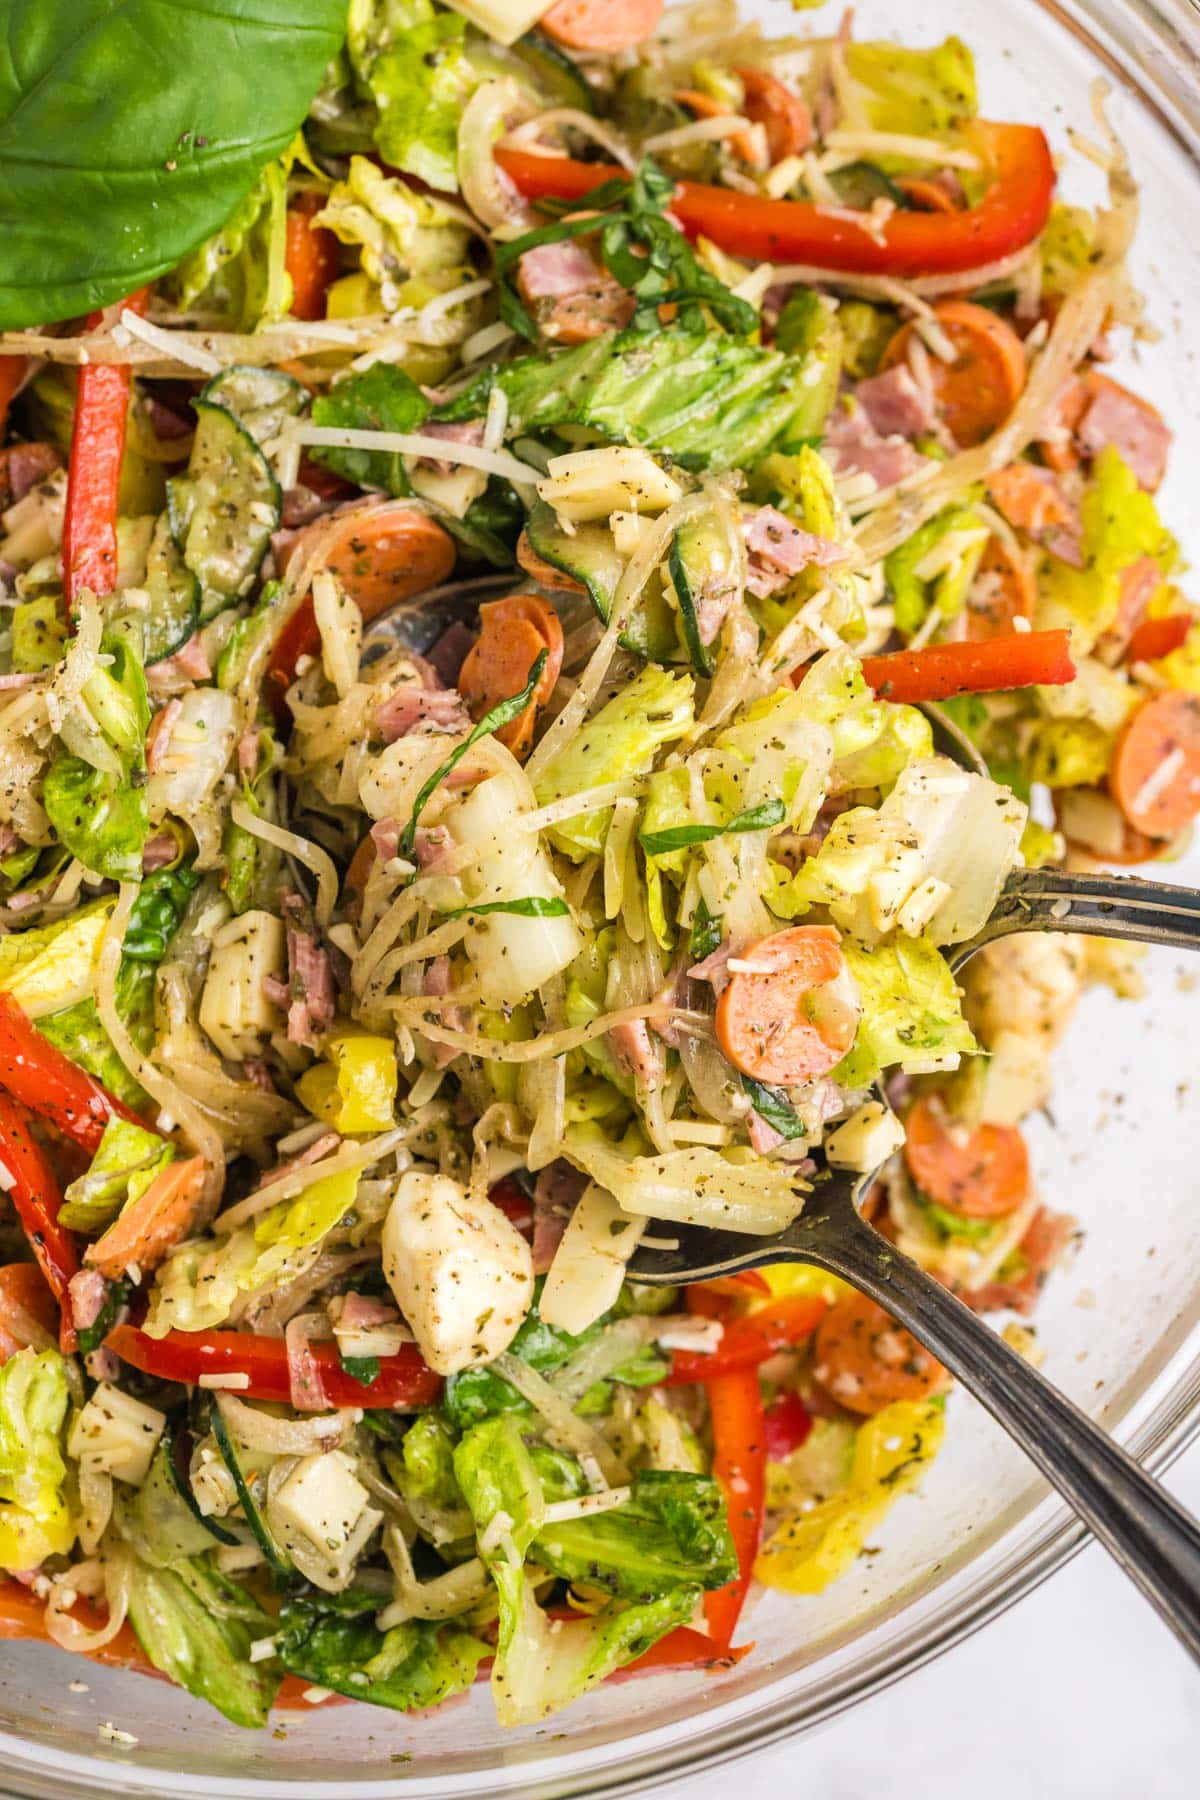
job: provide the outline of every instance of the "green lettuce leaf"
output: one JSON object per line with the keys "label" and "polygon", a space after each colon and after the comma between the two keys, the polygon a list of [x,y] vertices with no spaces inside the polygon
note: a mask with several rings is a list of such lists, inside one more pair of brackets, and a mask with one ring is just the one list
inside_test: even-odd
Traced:
{"label": "green lettuce leaf", "polygon": [[114,1220],[126,1205],[139,1198],[174,1157],[174,1146],[155,1133],[115,1115],[109,1119],[88,1171],[67,1187],[58,1218],[69,1229],[96,1235]]}
{"label": "green lettuce leaf", "polygon": [[837,357],[820,349],[796,357],[714,331],[652,328],[610,333],[568,350],[531,354],[487,370],[434,416],[450,421],[482,417],[493,385],[501,387],[509,402],[508,435],[570,425],[584,426],[610,441],[668,453],[685,468],[745,466],[775,449],[819,436],[836,387]]}
{"label": "green lettuce leaf", "polygon": [[458,1624],[411,1620],[382,1633],[373,1622],[380,1605],[379,1595],[351,1592],[290,1600],[282,1608],[276,1651],[282,1667],[292,1674],[355,1699],[401,1711],[426,1709],[470,1688],[481,1660],[490,1653],[487,1643]]}
{"label": "green lettuce leaf", "polygon": [[274,1622],[243,1589],[217,1572],[206,1557],[195,1557],[168,1568],[156,1568],[129,1552],[129,1620],[149,1661],[190,1693],[205,1700],[238,1726],[263,1727],[279,1685],[279,1674],[273,1662],[250,1662],[250,1643],[272,1634]]}
{"label": "green lettuce leaf", "polygon": [[[416,431],[429,413],[429,405],[416,383],[395,365],[379,361],[358,374],[352,375],[315,399],[312,410],[313,424],[324,427],[407,433]],[[315,446],[312,451],[314,460],[359,486],[399,496],[412,492],[401,456],[394,453]]]}
{"label": "green lettuce leaf", "polygon": [[66,1359],[54,1348],[39,1352],[25,1347],[0,1368],[0,1567],[14,1572],[35,1568],[49,1555],[66,1553],[74,1539],[75,1531],[64,1493],[67,1472],[64,1457],[64,1427],[69,1399]]}
{"label": "green lettuce leaf", "polygon": [[630,1501],[618,1508],[552,1524],[544,1521],[533,1540],[532,1559],[566,1580],[583,1582],[630,1599],[648,1602],[684,1584],[715,1590],[734,1578],[737,1572],[737,1558],[729,1532],[724,1497],[711,1477],[663,1470],[646,1470],[635,1475]]}
{"label": "green lettuce leaf", "polygon": [[145,738],[150,716],[144,672],[131,632],[115,631],[102,638],[102,652],[111,659],[107,667],[99,667],[87,678],[82,695],[97,744],[98,763],[64,751],[52,762],[43,782],[42,803],[59,841],[92,872],[119,881],[142,879],[142,853],[149,831],[146,791]]}
{"label": "green lettuce leaf", "polygon": [[945,959],[928,939],[899,938],[895,943],[870,950],[844,938],[841,946],[850,972],[859,987],[863,1010],[854,1046],[832,1072],[832,1078],[848,1087],[867,1085],[889,1066],[918,1071],[933,1059],[976,1052],[978,1045],[962,1014],[960,994]]}
{"label": "green lettuce leaf", "polygon": [[1136,476],[1111,444],[1096,458],[1081,504],[1083,567],[1078,569],[1053,556],[1047,557],[1039,574],[1038,626],[1070,626],[1076,651],[1088,650],[1115,619],[1120,601],[1122,571],[1143,557],[1154,557],[1167,575],[1178,561],[1178,546],[1162,524],[1153,498],[1139,487]]}
{"label": "green lettuce leaf", "polygon": [[436,11],[430,0],[352,0],[348,24],[348,51],[361,87],[368,92],[379,110],[373,133],[381,156],[390,166],[414,175],[442,192],[458,192],[457,143],[461,111],[479,80],[464,52],[466,21],[454,13]]}

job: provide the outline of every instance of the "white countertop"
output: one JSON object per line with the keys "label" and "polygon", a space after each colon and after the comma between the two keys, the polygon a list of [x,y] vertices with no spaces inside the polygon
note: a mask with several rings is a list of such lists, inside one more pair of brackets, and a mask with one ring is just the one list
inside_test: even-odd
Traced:
{"label": "white countertop", "polygon": [[[1092,1545],[1026,1600],[939,1660],[820,1731],[657,1791],[660,1800],[904,1800],[1077,1800],[1193,1800],[1200,1791],[1200,1674],[1157,1617],[1100,1549]],[[1172,1469],[1166,1485],[1200,1516],[1200,1448],[1197,1444]]]}

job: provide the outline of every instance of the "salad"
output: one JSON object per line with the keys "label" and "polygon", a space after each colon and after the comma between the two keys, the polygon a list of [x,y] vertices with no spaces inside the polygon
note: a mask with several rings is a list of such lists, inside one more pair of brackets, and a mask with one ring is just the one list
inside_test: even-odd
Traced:
{"label": "salad", "polygon": [[[828,1276],[793,1266],[667,1291],[628,1278],[631,1257],[684,1221],[769,1236],[798,1216],[820,1166],[884,1171],[865,1203],[880,1230],[1035,1355],[1028,1314],[1078,1229],[1036,1190],[1021,1123],[1048,1098],[1054,1047],[1088,981],[1138,993],[1130,952],[1062,935],[996,943],[955,984],[942,951],[979,931],[1015,866],[1169,860],[1200,810],[1200,632],[1157,501],[1171,432],[1108,363],[1149,328],[1127,267],[1137,191],[1098,102],[1095,141],[1073,146],[1104,171],[1108,197],[1089,210],[1064,200],[1039,127],[981,118],[969,46],[860,41],[850,22],[769,41],[725,0],[288,0],[179,17],[178,93],[133,57],[119,119],[98,97],[67,160],[38,161],[68,93],[100,92],[136,0],[50,23],[24,93],[1,92],[10,282],[0,292],[0,1121],[0,1632],[168,1676],[242,1726],[335,1696],[410,1711],[488,1680],[502,1724],[537,1724],[620,1669],[727,1667],[751,1648],[753,1584],[809,1596],[842,1576],[940,1447],[947,1373],[877,1307]],[[938,706],[983,758],[984,775],[935,751]]]}

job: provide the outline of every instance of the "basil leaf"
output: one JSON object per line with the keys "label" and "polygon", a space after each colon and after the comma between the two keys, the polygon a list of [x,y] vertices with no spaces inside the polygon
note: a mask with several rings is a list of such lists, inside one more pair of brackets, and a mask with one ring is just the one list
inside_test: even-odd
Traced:
{"label": "basil leaf", "polygon": [[693,963],[701,962],[718,949],[723,938],[723,916],[711,914],[705,901],[701,897],[694,916],[689,942],[689,954]]}
{"label": "basil leaf", "polygon": [[6,54],[0,58],[0,241],[4,242],[5,278],[0,287],[0,329],[62,320],[114,302],[167,270],[228,220],[261,173],[291,142],[345,32],[346,0],[223,0],[219,6],[165,4],[159,0],[80,0],[49,6],[45,0],[9,0],[3,11]]}
{"label": "basil leaf", "polygon": [[532,896],[508,901],[497,901],[465,906],[441,913],[443,918],[452,919],[469,915],[480,915],[500,913],[523,917],[544,918],[567,916],[570,910],[563,899],[555,897]]}
{"label": "basil leaf", "polygon": [[468,736],[426,782],[418,793],[411,816],[398,844],[399,853],[411,854],[421,813],[441,782],[454,770],[473,746],[484,736],[502,727],[520,716],[533,697],[548,659],[548,650],[542,650],[534,662],[526,685],[520,692],[498,703],[478,721]]}
{"label": "basil leaf", "polygon": [[743,1090],[752,1101],[755,1110],[764,1121],[787,1140],[808,1136],[807,1129],[796,1113],[783,1090],[763,1084],[743,1073],[740,1078]]}
{"label": "basil leaf", "polygon": [[659,856],[725,835],[768,829],[784,822],[785,808],[782,799],[773,799],[743,811],[724,824],[702,824],[674,827],[659,832],[639,833],[639,841],[644,852],[649,856]]}
{"label": "basil leaf", "polygon": [[339,1358],[342,1369],[351,1379],[368,1388],[380,1375],[380,1358],[374,1355],[362,1356],[347,1356],[339,1352]]}

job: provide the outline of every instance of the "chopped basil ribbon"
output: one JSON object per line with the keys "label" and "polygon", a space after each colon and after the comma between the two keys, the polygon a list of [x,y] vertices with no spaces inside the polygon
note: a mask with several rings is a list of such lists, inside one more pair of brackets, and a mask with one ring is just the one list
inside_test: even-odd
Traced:
{"label": "chopped basil ribbon", "polygon": [[742,1089],[752,1101],[755,1110],[764,1122],[786,1139],[791,1140],[808,1135],[807,1128],[796,1113],[783,1090],[760,1083],[746,1074],[741,1074]]}
{"label": "chopped basil ribbon", "polygon": [[532,699],[548,660],[548,650],[542,650],[533,664],[527,683],[520,692],[498,703],[479,720],[468,736],[423,785],[416,799],[411,816],[398,844],[399,853],[412,854],[419,818],[425,806],[443,780],[447,778],[480,739],[518,718]]}
{"label": "chopped basil ribbon", "polygon": [[639,834],[639,841],[644,852],[649,856],[659,856],[724,835],[768,829],[782,823],[786,815],[783,800],[774,799],[740,812],[725,824],[700,824],[675,827],[656,832]]}
{"label": "chopped basil ribbon", "polygon": [[569,909],[565,901],[557,897],[532,896],[511,900],[503,900],[462,906],[442,913],[443,918],[452,919],[469,915],[479,915],[499,913],[523,917],[542,918],[569,916]]}

